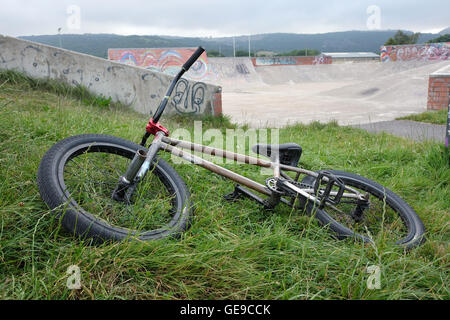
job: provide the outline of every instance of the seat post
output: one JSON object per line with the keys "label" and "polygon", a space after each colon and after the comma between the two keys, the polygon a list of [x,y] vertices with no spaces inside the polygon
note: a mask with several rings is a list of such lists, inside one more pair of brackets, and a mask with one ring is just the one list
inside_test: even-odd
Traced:
{"label": "seat post", "polygon": [[[270,158],[274,171],[274,177],[277,181],[280,177],[280,151],[279,147],[274,145],[271,149],[271,153]],[[268,199],[268,203],[270,207],[275,208],[273,207],[277,206],[280,201],[281,197],[280,193],[278,193],[273,191]]]}
{"label": "seat post", "polygon": [[275,148],[271,150],[271,157],[270,157],[272,164],[273,162],[274,176],[275,178],[279,178],[280,176],[280,158],[279,149],[277,148]]}

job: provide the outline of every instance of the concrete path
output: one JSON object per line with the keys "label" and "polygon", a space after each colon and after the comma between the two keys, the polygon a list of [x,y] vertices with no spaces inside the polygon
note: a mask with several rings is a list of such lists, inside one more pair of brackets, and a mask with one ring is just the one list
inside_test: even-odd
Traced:
{"label": "concrete path", "polygon": [[432,140],[445,143],[446,125],[438,125],[406,120],[395,120],[393,121],[386,121],[355,125],[353,127],[359,128],[375,133],[385,132],[417,141]]}

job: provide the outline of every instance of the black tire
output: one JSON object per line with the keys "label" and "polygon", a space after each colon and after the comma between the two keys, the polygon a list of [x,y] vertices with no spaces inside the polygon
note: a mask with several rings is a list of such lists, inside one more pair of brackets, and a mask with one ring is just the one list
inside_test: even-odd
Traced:
{"label": "black tire", "polygon": [[[37,180],[40,194],[45,203],[55,212],[66,230],[81,238],[93,238],[95,242],[130,240],[134,239],[145,241],[177,236],[188,228],[192,210],[189,193],[183,180],[167,162],[158,158],[153,163],[145,179],[140,184],[131,203],[119,203],[110,197],[119,179],[138,149],[146,149],[137,144],[114,136],[89,134],[70,137],[59,142],[49,149],[41,161],[38,171]],[[93,208],[89,213],[83,206]],[[116,224],[132,224],[125,226]]]}
{"label": "black tire", "polygon": [[[370,194],[371,207],[368,216],[364,216],[364,221],[352,223],[348,215],[344,218],[342,213],[335,210],[327,206],[321,209],[309,200],[306,207],[308,213],[313,215],[318,219],[320,224],[327,227],[336,234],[339,239],[343,239],[354,238],[369,243],[373,242],[372,239],[377,239],[382,232],[385,238],[399,245],[409,249],[419,245],[425,241],[425,227],[415,211],[403,200],[398,195],[379,184],[364,177],[354,174],[342,171],[332,170],[327,170],[337,177],[341,179],[346,185]],[[307,176],[301,182],[314,186],[315,178]],[[363,227],[374,231],[370,237],[360,232]],[[345,203],[339,209],[348,214],[351,205]],[[380,211],[376,210],[376,201],[381,203],[383,207],[380,218]],[[377,234],[376,230],[380,231],[380,227],[375,225],[374,221],[381,221],[383,225],[381,231]],[[348,210],[342,210],[344,208]]]}

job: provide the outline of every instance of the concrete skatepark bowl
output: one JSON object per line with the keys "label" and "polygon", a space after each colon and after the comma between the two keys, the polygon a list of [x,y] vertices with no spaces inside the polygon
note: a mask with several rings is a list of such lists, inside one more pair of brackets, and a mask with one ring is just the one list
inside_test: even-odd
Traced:
{"label": "concrete skatepark bowl", "polygon": [[256,127],[282,127],[289,124],[317,121],[325,122],[336,120],[341,125],[353,125],[392,120],[398,117],[426,111],[429,74],[449,64],[450,61],[417,61],[386,63],[376,62],[318,65],[272,66],[254,66],[249,58],[209,58],[210,74],[205,81],[222,86],[223,113],[230,116],[232,121]]}

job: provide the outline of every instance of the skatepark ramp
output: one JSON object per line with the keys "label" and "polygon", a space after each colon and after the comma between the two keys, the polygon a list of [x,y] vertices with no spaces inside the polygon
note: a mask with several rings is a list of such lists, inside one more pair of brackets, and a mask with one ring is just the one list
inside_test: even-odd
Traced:
{"label": "skatepark ramp", "polygon": [[218,85],[224,86],[228,89],[241,87],[242,85],[247,86],[258,86],[264,85],[251,60],[251,59],[243,57],[232,58],[228,58],[208,58],[209,66],[209,71],[206,79],[210,82],[220,84]]}
{"label": "skatepark ramp", "polygon": [[[218,58],[217,61],[211,59],[215,64],[216,71],[210,81],[223,85],[223,112],[239,123],[246,123],[254,127],[270,126],[279,127],[297,122],[308,123],[312,121],[327,121],[336,120],[342,125],[367,123],[379,121],[393,120],[398,117],[425,111],[427,104],[429,75],[437,70],[449,65],[450,61],[413,61],[390,63],[373,62],[337,64],[261,66],[253,67],[249,58]],[[237,65],[245,66],[245,72],[239,72]]]}

